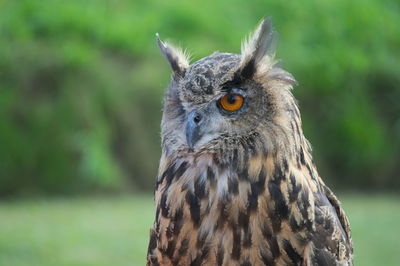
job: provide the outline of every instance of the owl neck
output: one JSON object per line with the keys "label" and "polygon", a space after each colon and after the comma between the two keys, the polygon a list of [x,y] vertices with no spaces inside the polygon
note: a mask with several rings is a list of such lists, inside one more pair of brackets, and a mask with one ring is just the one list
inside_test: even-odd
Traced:
{"label": "owl neck", "polygon": [[[298,183],[302,187],[318,187],[321,182],[311,156],[311,151],[306,141],[295,149],[267,150],[258,144],[255,135],[249,135],[246,140],[247,146],[242,145],[242,149],[215,150],[211,152],[204,150],[198,153],[183,152],[183,151],[171,154],[163,154],[160,163],[159,173],[156,185],[156,200],[159,204],[160,212],[165,215],[172,215],[177,211],[168,206],[170,202],[180,203],[173,206],[182,206],[179,204],[189,204],[191,216],[198,224],[203,212],[210,212],[211,205],[219,202],[219,204],[235,199],[252,209],[258,200],[259,195],[266,193],[270,195],[276,193],[283,194],[289,194],[296,189]],[[204,201],[206,205],[201,207]]]}

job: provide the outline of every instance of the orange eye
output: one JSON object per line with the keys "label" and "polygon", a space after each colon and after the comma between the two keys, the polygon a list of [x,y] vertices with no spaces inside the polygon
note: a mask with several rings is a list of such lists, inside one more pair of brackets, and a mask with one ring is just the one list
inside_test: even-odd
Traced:
{"label": "orange eye", "polygon": [[224,109],[228,111],[235,111],[239,109],[243,106],[243,102],[244,100],[243,96],[242,96],[238,94],[226,94],[226,95],[220,98],[219,101],[220,106]]}

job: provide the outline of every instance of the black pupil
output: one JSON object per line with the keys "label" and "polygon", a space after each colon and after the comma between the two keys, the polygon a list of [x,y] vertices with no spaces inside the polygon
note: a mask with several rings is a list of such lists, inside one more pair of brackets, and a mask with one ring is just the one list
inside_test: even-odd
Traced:
{"label": "black pupil", "polygon": [[229,104],[233,105],[236,101],[237,100],[237,96],[235,95],[228,95],[228,96],[227,100]]}

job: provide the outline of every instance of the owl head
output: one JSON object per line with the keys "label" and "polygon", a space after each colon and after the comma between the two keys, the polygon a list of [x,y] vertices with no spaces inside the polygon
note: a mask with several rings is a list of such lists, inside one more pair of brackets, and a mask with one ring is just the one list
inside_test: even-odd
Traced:
{"label": "owl head", "polygon": [[172,78],[164,99],[164,110],[162,122],[162,137],[163,149],[166,154],[174,153],[197,154],[211,152],[219,152],[227,155],[240,150],[244,153],[272,152],[284,149],[291,149],[301,134],[300,117],[296,102],[291,93],[291,88],[296,82],[292,75],[282,69],[274,58],[277,39],[277,34],[272,28],[271,20],[267,18],[262,21],[248,40],[243,42],[241,49],[241,54],[223,53],[216,52],[190,65],[188,57],[184,51],[160,40],[157,35],[158,44],[164,56],[172,69]]}

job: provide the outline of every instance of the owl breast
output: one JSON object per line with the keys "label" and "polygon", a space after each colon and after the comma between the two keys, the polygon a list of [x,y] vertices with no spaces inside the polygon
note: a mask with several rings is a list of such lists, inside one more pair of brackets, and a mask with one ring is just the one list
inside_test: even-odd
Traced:
{"label": "owl breast", "polygon": [[[247,165],[245,170],[221,164],[211,155],[204,155],[190,160],[186,158],[163,163],[156,193],[157,210],[156,225],[152,230],[149,257],[163,265],[300,265],[308,237],[304,230],[312,227],[311,221],[312,211],[307,190],[299,191],[300,186],[288,176],[288,164],[273,170],[273,162],[267,158],[253,158]],[[299,209],[297,213],[293,212],[294,208]]]}

